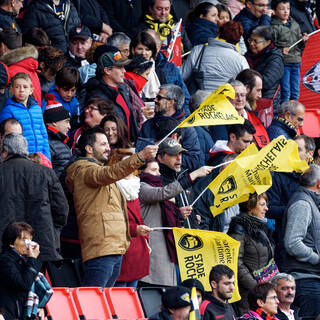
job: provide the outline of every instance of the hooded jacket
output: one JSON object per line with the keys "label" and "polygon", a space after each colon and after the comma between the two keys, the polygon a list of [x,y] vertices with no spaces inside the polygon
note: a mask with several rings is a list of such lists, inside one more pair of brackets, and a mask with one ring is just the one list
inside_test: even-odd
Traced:
{"label": "hooded jacket", "polygon": [[70,0],[65,0],[65,4],[64,13],[65,18],[64,21],[61,21],[54,11],[53,2],[52,0],[39,0],[35,1],[32,1],[23,17],[21,25],[24,33],[28,32],[32,27],[38,27],[44,30],[50,38],[52,46],[59,48],[65,52],[67,52],[68,44],[68,34],[70,30],[74,27],[81,25],[81,21],[77,12],[73,4]]}
{"label": "hooded jacket", "polygon": [[128,223],[128,215],[126,205],[126,200],[122,195],[115,182],[125,177],[144,164],[136,154],[111,166],[103,166],[90,158],[80,158],[69,166],[67,170],[66,183],[68,188],[73,195],[75,210],[77,214],[77,220],[79,232],[79,238],[81,245],[82,258],[84,262],[88,260],[107,255],[124,255],[129,247],[130,241],[130,237]]}
{"label": "hooded jacket", "polygon": [[31,45],[11,50],[6,53],[0,57],[0,60],[7,65],[9,69],[10,75],[12,78],[16,74],[22,72],[27,73],[30,77],[32,81],[32,85],[34,90],[33,94],[39,105],[41,105],[41,87],[38,75],[38,67],[39,65],[37,60],[38,58],[38,53],[37,48]]}
{"label": "hooded jacket", "polygon": [[28,105],[27,108],[24,104],[16,102],[14,98],[10,98],[7,102],[5,106],[0,115],[0,122],[8,118],[15,118],[21,123],[24,137],[28,140],[28,149],[29,153],[38,152],[42,152],[48,159],[52,159],[51,158],[48,141],[48,137],[45,125],[43,119],[41,109],[37,103],[34,99],[30,97],[28,101]]}

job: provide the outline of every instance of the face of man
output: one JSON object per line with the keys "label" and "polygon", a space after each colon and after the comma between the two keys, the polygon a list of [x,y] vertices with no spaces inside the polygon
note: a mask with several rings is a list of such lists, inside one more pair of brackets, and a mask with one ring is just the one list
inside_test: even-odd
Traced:
{"label": "face of man", "polygon": [[229,141],[228,145],[232,151],[236,153],[240,153],[243,151],[252,143],[253,139],[253,135],[248,133],[249,132],[244,132],[246,133],[242,136],[238,138],[232,133],[230,134]]}
{"label": "face of man", "polygon": [[230,99],[230,100],[232,104],[235,108],[237,110],[238,114],[242,116],[246,102],[246,98],[247,92],[245,86],[241,85],[235,85],[233,87],[235,91],[235,99]]}
{"label": "face of man", "polygon": [[182,161],[182,157],[181,153],[180,153],[176,155],[171,155],[166,153],[161,156],[159,154],[158,159],[158,161],[163,164],[175,171],[180,173]]}
{"label": "face of man", "polygon": [[12,0],[11,5],[12,3],[12,12],[14,15],[18,15],[23,6],[23,0]]}
{"label": "face of man", "polygon": [[85,59],[86,52],[88,51],[92,44],[92,40],[93,39],[89,38],[86,40],[78,38],[76,38],[69,41],[69,48],[71,53],[75,56],[80,58]]}
{"label": "face of man", "polygon": [[124,67],[117,67],[116,66],[109,68],[104,68],[107,69],[106,78],[106,82],[111,86],[117,86],[122,83],[124,82],[124,75],[125,71]]}
{"label": "face of man", "polygon": [[155,104],[155,112],[159,115],[171,116],[174,112],[174,100],[168,99],[167,96],[167,90],[163,89],[161,89],[158,94],[154,100]]}
{"label": "face of man", "polygon": [[262,97],[262,87],[263,85],[261,77],[255,76],[255,84],[251,91],[248,87],[247,90],[247,98],[251,107],[257,106],[256,105],[257,100]]}
{"label": "face of man", "polygon": [[288,112],[285,118],[286,118],[286,120],[290,122],[294,127],[297,131],[299,128],[299,127],[303,126],[304,116],[305,113],[304,108],[301,104],[299,104],[296,109],[296,111],[293,115]]}
{"label": "face of man", "polygon": [[188,306],[177,309],[170,309],[171,314],[171,318],[174,320],[188,320],[189,318],[189,314],[191,310],[191,306]]}
{"label": "face of man", "polygon": [[213,287],[215,297],[219,300],[225,302],[231,298],[232,296],[235,284],[234,281],[234,276],[230,279],[227,275],[223,275],[219,282],[217,283],[214,281],[211,282],[212,289]]}
{"label": "face of man", "polygon": [[154,6],[149,8],[150,13],[154,20],[161,21],[159,22],[163,23],[167,22],[170,12],[171,4],[169,0],[155,0]]}
{"label": "face of man", "polygon": [[295,281],[289,281],[285,279],[280,279],[277,283],[277,284],[276,290],[278,298],[281,304],[290,304],[290,306],[293,302],[295,297],[296,286],[295,285]]}
{"label": "face of man", "polygon": [[129,44],[130,43],[123,43],[119,45],[119,50],[123,59],[128,59],[129,55],[130,55]]}
{"label": "face of man", "polygon": [[252,0],[252,2],[250,1],[248,1],[246,5],[247,5],[248,10],[255,16],[259,19],[262,15],[267,13],[268,11],[269,5],[268,0]]}
{"label": "face of man", "polygon": [[8,122],[8,124],[7,122],[4,129],[5,133],[4,131],[4,136],[9,134],[11,133],[15,133],[21,135],[23,134],[22,128],[20,124],[16,123],[12,123]]}
{"label": "face of man", "polygon": [[53,124],[56,129],[60,132],[66,136],[67,136],[68,131],[71,129],[70,123],[70,119],[69,118],[67,119],[63,119],[65,120],[58,121]]}
{"label": "face of man", "polygon": [[305,160],[308,164],[309,163],[313,156],[313,151],[307,151],[305,141],[303,138],[298,138],[294,141],[297,143],[298,147],[299,156],[301,160]]}
{"label": "face of man", "polygon": [[86,145],[87,155],[88,156],[102,163],[106,163],[108,160],[110,152],[110,149],[108,141],[106,135],[101,133],[96,133],[96,140],[93,146]]}

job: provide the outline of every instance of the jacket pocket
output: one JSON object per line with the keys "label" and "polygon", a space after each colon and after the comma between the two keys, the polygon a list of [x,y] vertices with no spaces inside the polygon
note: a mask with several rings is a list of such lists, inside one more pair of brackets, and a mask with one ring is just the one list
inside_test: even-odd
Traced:
{"label": "jacket pocket", "polygon": [[118,213],[103,213],[102,218],[103,219],[103,223],[104,233],[105,237],[115,236],[117,237],[123,234],[125,234],[126,230],[126,223],[123,215],[122,215]]}

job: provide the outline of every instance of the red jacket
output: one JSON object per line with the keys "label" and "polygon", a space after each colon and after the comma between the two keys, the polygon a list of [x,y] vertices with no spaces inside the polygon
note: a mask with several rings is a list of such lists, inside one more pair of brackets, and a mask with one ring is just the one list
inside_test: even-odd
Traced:
{"label": "red jacket", "polygon": [[12,77],[16,74],[21,72],[26,73],[31,77],[32,83],[34,91],[33,93],[34,97],[41,107],[41,87],[40,82],[38,76],[38,51],[34,46],[30,45],[31,46],[27,46],[11,50],[6,53],[1,57],[1,61],[7,65],[9,70],[10,76]]}
{"label": "red jacket", "polygon": [[133,200],[127,200],[127,204],[129,220],[130,235],[132,237],[129,248],[125,255],[123,257],[120,276],[118,277],[117,281],[126,282],[138,280],[149,274],[150,256],[146,238],[141,236],[137,237],[136,230],[138,225],[144,224],[141,214],[140,203],[139,198]]}

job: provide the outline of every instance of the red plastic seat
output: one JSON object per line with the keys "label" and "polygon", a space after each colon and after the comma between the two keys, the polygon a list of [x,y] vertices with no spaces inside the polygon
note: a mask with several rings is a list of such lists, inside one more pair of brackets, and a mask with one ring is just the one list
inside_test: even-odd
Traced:
{"label": "red plastic seat", "polygon": [[120,287],[112,287],[108,288],[105,288],[105,294],[114,319],[116,317],[119,319],[146,319],[144,315],[142,307],[138,296],[137,289],[132,287],[126,287],[128,288]]}
{"label": "red plastic seat", "polygon": [[73,296],[76,306],[78,310],[79,314],[84,315],[86,320],[94,319],[95,320],[99,320],[112,319],[112,315],[105,296],[103,288],[93,287],[81,287],[73,289]]}
{"label": "red plastic seat", "polygon": [[47,320],[79,320],[80,318],[79,314],[76,307],[72,294],[71,289],[67,288],[53,288],[54,293],[46,306],[47,312],[48,313]]}

